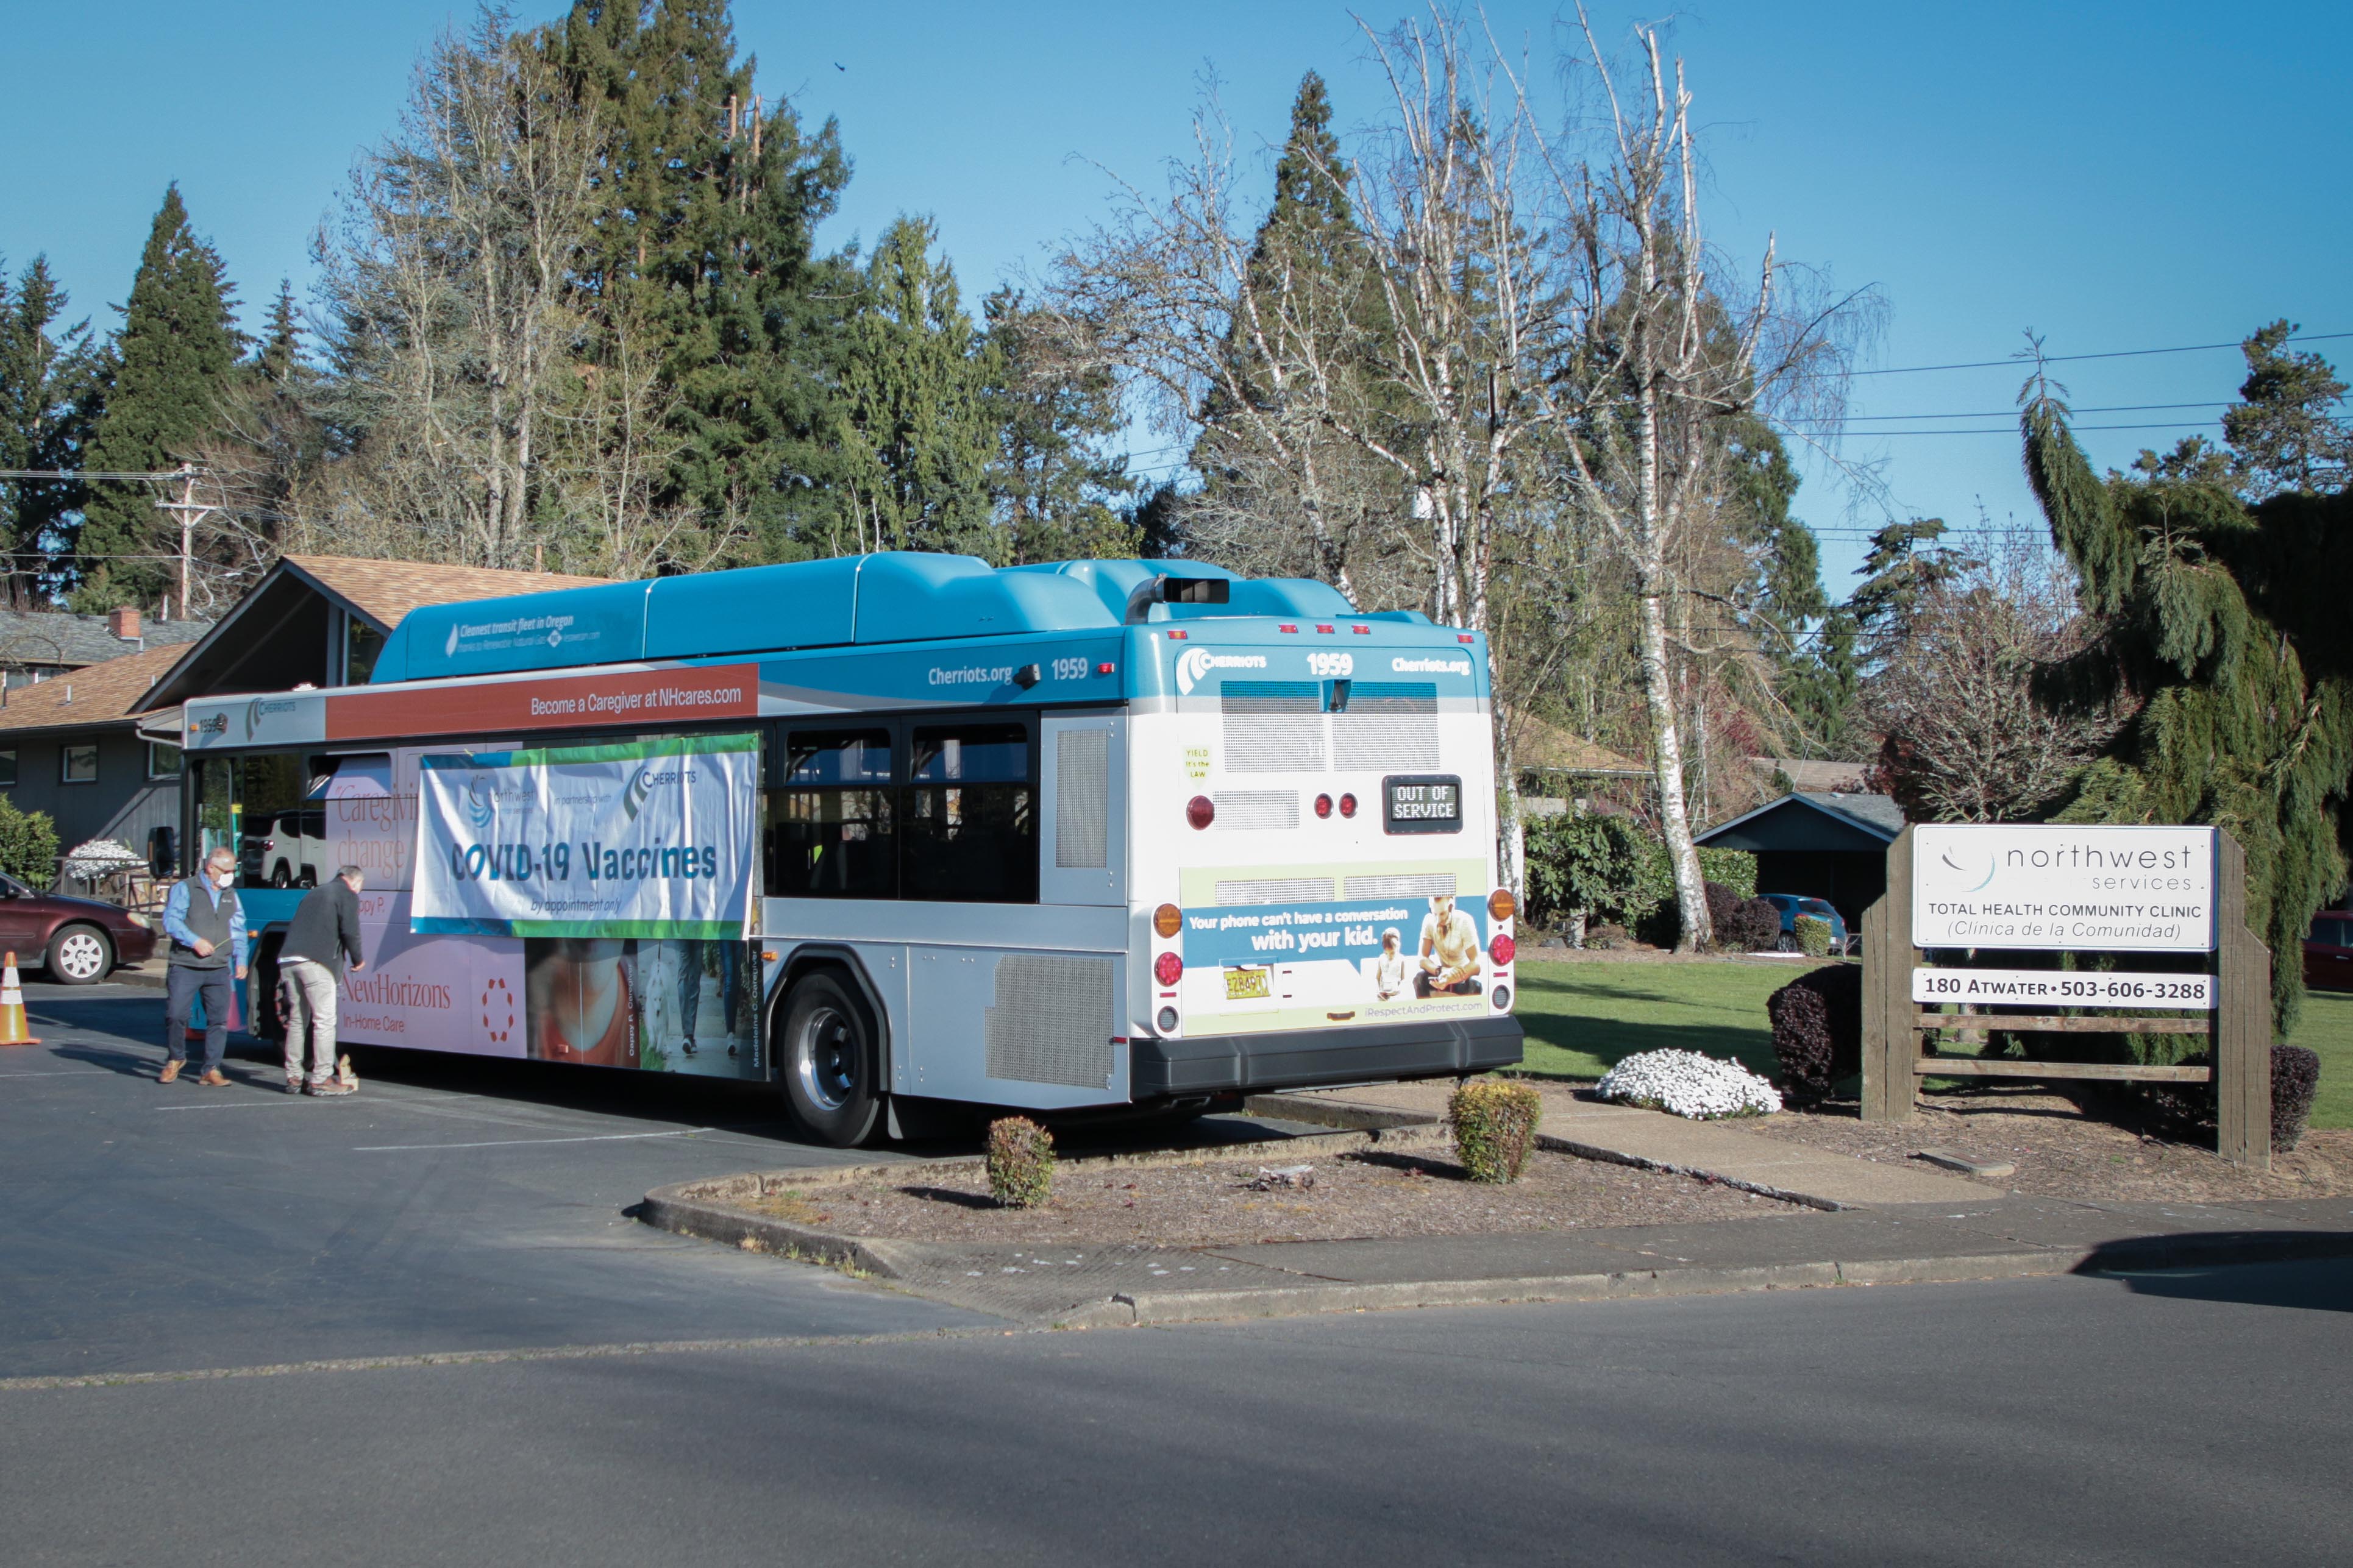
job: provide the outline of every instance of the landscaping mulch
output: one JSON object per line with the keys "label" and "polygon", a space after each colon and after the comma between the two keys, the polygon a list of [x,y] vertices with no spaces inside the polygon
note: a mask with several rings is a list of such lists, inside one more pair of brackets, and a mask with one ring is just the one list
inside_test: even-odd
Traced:
{"label": "landscaping mulch", "polygon": [[1916,1158],[1919,1150],[1936,1147],[1978,1160],[2014,1162],[2017,1173],[1989,1183],[2025,1194],[2081,1201],[2220,1203],[2261,1199],[2353,1196],[2353,1131],[2307,1131],[2295,1151],[2275,1153],[2270,1173],[2245,1173],[2221,1160],[2211,1147],[2168,1140],[2120,1106],[2098,1117],[2087,1115],[2073,1100],[2031,1086],[1922,1095],[1918,1115],[1909,1123],[1863,1124],[1852,1103],[1741,1121],[1739,1130],[1875,1161],[1926,1165]]}
{"label": "landscaping mulch", "polygon": [[781,1193],[741,1205],[776,1218],[849,1235],[964,1244],[1023,1243],[1194,1246],[1299,1240],[1546,1230],[1729,1219],[1792,1212],[1793,1205],[1698,1179],[1656,1173],[1545,1151],[1533,1153],[1520,1180],[1506,1186],[1472,1184],[1444,1152],[1400,1153],[1377,1151],[1307,1161],[1314,1185],[1252,1190],[1262,1171],[1303,1163],[1266,1157],[1188,1165],[1114,1167],[1067,1164],[1058,1173],[1052,1199],[1045,1207],[1016,1211],[995,1205],[979,1166],[902,1184],[881,1179]]}

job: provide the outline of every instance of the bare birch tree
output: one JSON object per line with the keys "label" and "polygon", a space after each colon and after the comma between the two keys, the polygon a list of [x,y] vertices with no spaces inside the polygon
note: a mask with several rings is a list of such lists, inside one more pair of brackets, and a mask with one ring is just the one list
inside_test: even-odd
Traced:
{"label": "bare birch tree", "polygon": [[407,547],[400,552],[504,568],[529,564],[536,542],[533,516],[559,416],[581,388],[575,355],[586,332],[586,315],[571,293],[571,269],[590,230],[597,127],[594,108],[573,98],[554,65],[494,12],[484,11],[470,37],[443,37],[419,65],[398,132],[358,160],[334,224],[318,237],[335,420],[358,438],[351,461],[334,465],[332,491],[319,499],[317,525],[328,531],[385,531]]}

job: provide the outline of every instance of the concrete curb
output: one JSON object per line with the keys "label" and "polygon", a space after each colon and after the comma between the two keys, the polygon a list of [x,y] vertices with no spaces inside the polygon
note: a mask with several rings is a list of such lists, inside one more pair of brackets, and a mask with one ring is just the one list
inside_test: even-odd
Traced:
{"label": "concrete curb", "polygon": [[1536,1138],[1537,1146],[1590,1160],[1705,1180],[1749,1193],[1827,1212],[1842,1212],[1860,1206],[1791,1189],[1727,1176],[1704,1167],[1648,1158],[1604,1146],[1538,1131]]}

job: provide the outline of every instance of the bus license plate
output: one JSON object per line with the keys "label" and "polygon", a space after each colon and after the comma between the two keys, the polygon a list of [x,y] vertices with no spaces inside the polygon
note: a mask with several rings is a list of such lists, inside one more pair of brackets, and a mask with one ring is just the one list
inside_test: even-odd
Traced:
{"label": "bus license plate", "polygon": [[1461,784],[1458,776],[1393,776],[1384,779],[1386,831],[1393,834],[1459,832],[1461,822]]}
{"label": "bus license plate", "polygon": [[1227,998],[1230,1000],[1266,998],[1271,995],[1269,971],[1263,968],[1237,968],[1226,970]]}

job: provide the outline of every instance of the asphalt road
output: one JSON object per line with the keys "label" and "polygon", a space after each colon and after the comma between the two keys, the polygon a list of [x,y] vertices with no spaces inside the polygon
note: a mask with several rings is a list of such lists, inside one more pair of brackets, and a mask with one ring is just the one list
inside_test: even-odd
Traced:
{"label": "asphalt road", "polygon": [[[793,1156],[796,1146],[727,1118],[759,1104],[702,1089],[679,1100],[446,1063],[380,1071],[347,1103],[162,1088],[127,1074],[156,1054],[103,1036],[123,1006],[40,1000],[58,1043],[1,1056],[0,1375],[203,1368],[223,1375],[0,1387],[0,1558],[11,1563],[2268,1563],[2342,1561],[2353,1534],[2353,1264],[2337,1262],[2172,1274],[1382,1314],[1187,1329],[1020,1333],[798,1266],[633,1231],[615,1209],[650,1183]],[[285,1363],[339,1357],[375,1363],[292,1371]]]}

